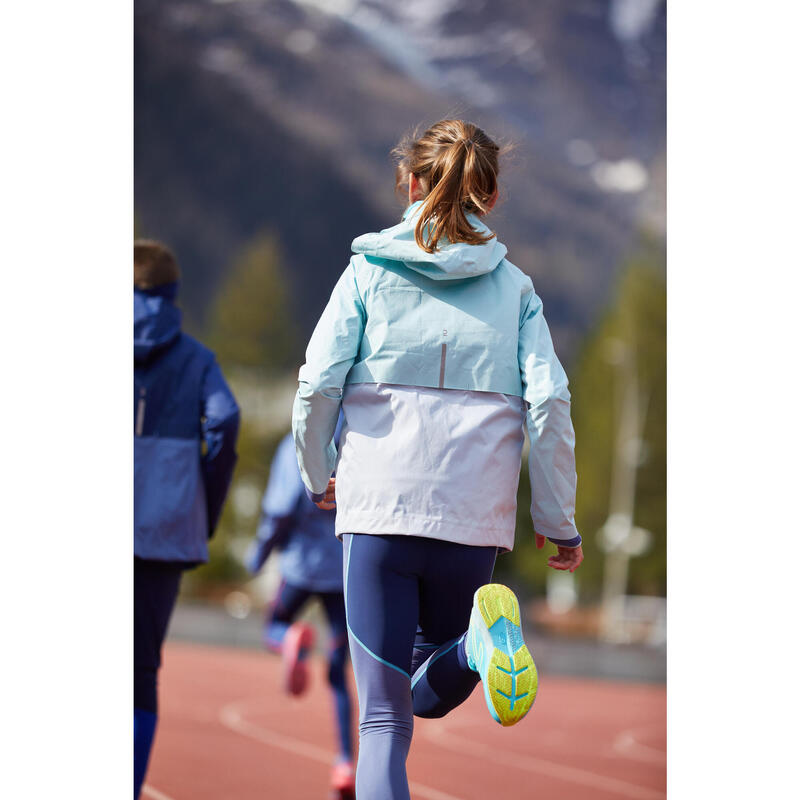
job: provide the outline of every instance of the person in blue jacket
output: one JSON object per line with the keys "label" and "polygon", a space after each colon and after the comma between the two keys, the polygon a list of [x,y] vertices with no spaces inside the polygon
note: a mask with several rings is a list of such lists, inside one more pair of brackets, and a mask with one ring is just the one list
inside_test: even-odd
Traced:
{"label": "person in blue jacket", "polygon": [[154,241],[134,241],[134,797],[140,796],[157,722],[157,675],[161,660],[161,650],[183,570],[208,561],[208,539],[213,535],[229,488],[236,459],[235,447],[239,425],[239,408],[211,351],[181,331],[181,312],[175,305],[180,274],[177,262],[167,247]]}
{"label": "person in blue jacket", "polygon": [[[270,477],[263,499],[257,534],[247,555],[247,567],[254,574],[260,571],[273,549],[281,549],[280,565],[281,583],[266,617],[263,642],[267,648],[282,655],[284,664],[284,687],[288,693],[299,696],[307,689],[309,675],[307,657],[314,644],[314,629],[306,623],[294,620],[310,598],[317,597],[325,610],[331,634],[327,677],[333,697],[338,738],[338,753],[331,772],[331,785],[341,798],[353,796],[354,778],[351,724],[351,705],[345,670],[347,660],[348,642],[343,591],[342,545],[335,536],[335,512],[332,504],[319,508],[308,496],[299,471],[293,438],[290,432],[279,444],[270,469]],[[342,420],[341,415],[334,436],[334,444],[338,443]]]}
{"label": "person in blue jacket", "polygon": [[[538,690],[537,668],[522,636],[519,602],[510,588],[490,582],[497,554],[513,549],[524,425],[530,437],[531,512],[536,544],[542,549],[547,539],[558,549],[547,561],[553,569],[575,571],[584,557],[575,520],[576,474],[567,377],[558,359],[531,279],[506,258],[507,249],[484,221],[498,199],[498,145],[476,124],[444,119],[398,146],[398,185],[407,192],[409,204],[398,225],[354,239],[351,261],[340,277],[309,342],[294,405],[293,428],[302,478],[316,502],[336,504],[336,533],[344,543],[346,611],[351,654],[360,708],[360,743],[355,792],[361,800],[409,800],[406,766],[415,717],[442,717],[463,702],[480,682],[489,715],[502,726],[515,725],[529,713]],[[332,440],[340,407],[346,419],[338,449]]]}

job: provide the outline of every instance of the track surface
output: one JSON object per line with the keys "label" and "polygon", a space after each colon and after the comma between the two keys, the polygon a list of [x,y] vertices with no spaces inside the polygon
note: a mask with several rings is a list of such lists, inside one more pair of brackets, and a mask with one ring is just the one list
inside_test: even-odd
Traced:
{"label": "track surface", "polygon": [[[502,796],[543,800],[660,800],[666,799],[666,693],[663,686],[631,685],[553,677],[541,674],[539,694],[530,715],[514,728],[502,729],[488,716],[479,686],[467,702],[442,720],[416,720],[408,768],[413,800],[494,800]],[[332,711],[321,660],[314,663],[312,689],[301,699],[287,698],[280,690],[280,661],[266,653],[168,642],[160,680],[160,721],[144,795],[152,800],[319,800],[328,798],[328,774],[334,750]]]}

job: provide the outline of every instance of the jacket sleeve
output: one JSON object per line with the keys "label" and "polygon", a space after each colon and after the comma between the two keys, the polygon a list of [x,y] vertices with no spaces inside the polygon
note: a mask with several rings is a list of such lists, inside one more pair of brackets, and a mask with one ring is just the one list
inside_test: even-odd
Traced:
{"label": "jacket sleeve", "polygon": [[273,549],[282,545],[289,537],[296,523],[299,505],[305,490],[298,469],[293,439],[291,434],[281,441],[271,466],[269,480],[267,488],[262,499],[260,516],[255,540],[251,546],[246,559],[248,569],[254,573],[261,569]]}
{"label": "jacket sleeve", "polygon": [[205,446],[205,451],[202,457],[202,469],[206,498],[209,538],[213,534],[219,520],[227,493],[229,489],[237,456],[235,447],[238,434],[240,417],[238,405],[223,376],[215,360],[205,373],[202,391],[202,429]]}
{"label": "jacket sleeve", "polygon": [[333,441],[346,377],[358,355],[366,321],[366,312],[358,290],[352,261],[335,286],[330,299],[313,333],[306,352],[306,361],[299,371],[299,386],[293,409],[293,431],[301,478],[315,501],[321,500],[335,466],[336,447]]}
{"label": "jacket sleeve", "polygon": [[582,542],[574,521],[577,476],[574,453],[575,437],[570,415],[570,396],[567,377],[554,351],[549,329],[543,315],[542,303],[532,288],[523,303],[518,352],[524,399],[527,408],[526,421],[530,439],[529,470],[532,495],[531,512],[534,530],[557,544],[564,546],[577,546]]}

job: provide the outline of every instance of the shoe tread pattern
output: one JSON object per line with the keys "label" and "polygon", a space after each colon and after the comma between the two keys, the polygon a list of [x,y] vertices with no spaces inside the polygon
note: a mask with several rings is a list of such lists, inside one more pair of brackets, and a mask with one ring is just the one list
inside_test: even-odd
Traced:
{"label": "shoe tread pattern", "polygon": [[494,709],[498,721],[504,726],[514,725],[527,714],[534,702],[538,687],[538,674],[531,655],[522,638],[520,627],[520,611],[518,601],[511,590],[501,584],[489,584],[479,589],[478,608],[495,644],[486,669],[485,692]]}
{"label": "shoe tread pattern", "polygon": [[487,628],[491,628],[500,617],[504,617],[516,625],[520,625],[520,612],[517,598],[509,588],[501,584],[486,584],[478,589],[478,606]]}

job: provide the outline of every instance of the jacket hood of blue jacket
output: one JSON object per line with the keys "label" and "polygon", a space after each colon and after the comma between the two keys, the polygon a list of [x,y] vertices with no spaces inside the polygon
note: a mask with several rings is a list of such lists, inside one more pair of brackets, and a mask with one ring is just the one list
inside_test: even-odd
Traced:
{"label": "jacket hood of blue jacket", "polygon": [[[484,244],[474,245],[464,243],[446,244],[434,253],[428,253],[416,244],[414,232],[422,201],[417,201],[407,208],[400,223],[381,232],[364,234],[352,242],[353,253],[401,262],[408,268],[435,280],[455,280],[478,276],[492,272],[503,260],[507,251],[507,247],[494,238]],[[477,215],[468,214],[467,219],[474,229],[483,234],[492,232]]]}
{"label": "jacket hood of blue jacket", "polygon": [[177,291],[177,284],[170,284],[151,290],[134,289],[134,362],[142,362],[148,360],[168,347],[181,335],[181,311],[173,304]]}

